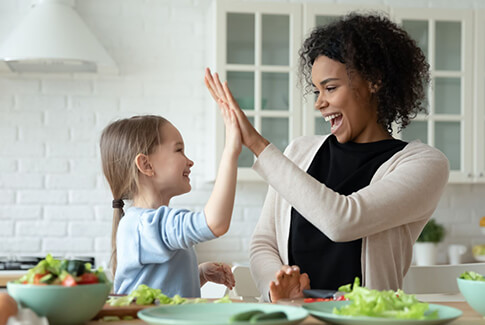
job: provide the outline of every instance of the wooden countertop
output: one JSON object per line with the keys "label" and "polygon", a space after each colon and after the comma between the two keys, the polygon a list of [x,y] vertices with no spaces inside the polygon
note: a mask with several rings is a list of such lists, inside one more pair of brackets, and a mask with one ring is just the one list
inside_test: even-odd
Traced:
{"label": "wooden countertop", "polygon": [[[447,324],[454,325],[471,325],[477,324],[485,325],[485,318],[471,308],[466,302],[462,301],[444,301],[432,302],[432,301],[428,303],[438,304],[456,308],[462,311],[463,315],[459,318]],[[137,325],[148,324],[143,321],[138,319],[127,321],[112,321],[106,322],[99,320],[94,320],[87,323],[86,325],[99,325],[103,324],[112,325]],[[319,320],[309,315],[300,325],[322,325],[327,323]],[[301,305],[301,301],[292,301],[290,302],[283,302],[283,304]]]}

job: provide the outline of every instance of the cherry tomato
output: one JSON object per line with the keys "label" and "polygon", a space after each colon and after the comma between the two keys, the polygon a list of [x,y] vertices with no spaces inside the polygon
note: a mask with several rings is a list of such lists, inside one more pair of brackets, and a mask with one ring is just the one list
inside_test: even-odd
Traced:
{"label": "cherry tomato", "polygon": [[69,287],[76,286],[77,284],[75,280],[71,275],[67,275],[62,282],[62,285],[65,286]]}
{"label": "cherry tomato", "polygon": [[89,284],[98,283],[99,281],[98,277],[93,273],[85,273],[81,275],[81,277],[80,281],[76,282],[79,284]]}
{"label": "cherry tomato", "polygon": [[42,274],[36,274],[34,275],[33,284],[36,285],[46,285],[46,283],[44,283],[40,282],[40,279],[46,275],[48,274],[46,273]]}

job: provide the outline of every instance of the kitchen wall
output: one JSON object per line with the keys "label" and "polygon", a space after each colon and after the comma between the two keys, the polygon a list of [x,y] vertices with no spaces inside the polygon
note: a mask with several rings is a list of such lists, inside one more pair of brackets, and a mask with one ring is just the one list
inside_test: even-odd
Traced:
{"label": "kitchen wall", "polygon": [[[208,34],[207,17],[211,0],[77,0],[77,10],[118,64],[121,74],[114,76],[0,75],[0,255],[43,255],[50,252],[56,255],[95,255],[101,265],[109,259],[112,208],[110,192],[101,172],[98,145],[99,133],[106,124],[117,118],[146,113],[163,115],[173,122],[185,137],[187,155],[196,162],[192,170],[193,192],[174,199],[171,204],[201,210],[209,196],[212,186],[207,180],[207,171],[214,162],[210,154],[213,150],[212,127],[212,106],[203,84],[203,71],[213,60],[207,41],[212,36]],[[229,262],[247,262],[249,239],[260,212],[267,187],[264,183],[242,182],[238,184],[233,222],[229,233],[221,238],[201,245],[197,248],[200,260],[219,260]],[[439,258],[441,262],[446,262],[445,245],[451,243],[476,244],[485,242],[485,236],[480,233],[477,220],[485,214],[485,185],[448,185],[434,217],[446,225],[448,233]],[[1,0],[0,5],[0,41],[4,39],[14,26],[29,10],[30,0]],[[424,7],[485,8],[485,3],[479,0],[445,1],[408,0],[406,6]],[[320,1],[326,3],[402,5],[400,0],[343,0],[339,1]]]}

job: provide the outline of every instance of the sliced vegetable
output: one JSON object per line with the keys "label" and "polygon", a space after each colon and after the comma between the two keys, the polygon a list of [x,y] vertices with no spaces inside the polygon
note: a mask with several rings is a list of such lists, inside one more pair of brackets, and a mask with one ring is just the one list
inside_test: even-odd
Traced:
{"label": "sliced vegetable", "polygon": [[344,295],[352,302],[340,308],[333,308],[333,314],[349,316],[364,316],[385,318],[408,319],[415,319],[424,320],[435,319],[439,316],[437,310],[430,312],[428,304],[419,302],[414,295],[405,294],[402,290],[392,291],[393,290],[381,291],[368,289],[364,287],[360,287],[360,280],[356,278],[351,292]]}
{"label": "sliced vegetable", "polygon": [[[155,289],[143,284],[140,285],[127,296],[115,297],[111,297],[107,300],[107,304],[111,306],[127,306],[134,302],[138,305],[160,304],[163,305],[171,304],[173,305],[193,303],[206,303],[208,299],[195,298],[197,299],[190,299],[184,298],[179,295],[176,295],[171,298],[166,295],[162,293],[160,289]],[[226,296],[218,300],[214,301],[214,303],[230,303],[232,302],[227,294]]]}
{"label": "sliced vegetable", "polygon": [[68,274],[69,275],[66,275],[62,281],[62,286],[70,287],[78,285],[77,284],[75,279],[72,275]]}
{"label": "sliced vegetable", "polygon": [[76,283],[81,284],[91,284],[98,283],[99,281],[98,277],[96,274],[92,273],[85,273],[81,275],[80,280]]}
{"label": "sliced vegetable", "polygon": [[42,273],[38,274],[34,274],[33,280],[33,284],[40,285],[44,285],[47,283],[42,283],[41,280],[43,277],[47,275],[47,273]]}
{"label": "sliced vegetable", "polygon": [[460,279],[470,280],[477,281],[485,281],[485,277],[482,275],[478,273],[472,271],[468,271],[466,272],[465,272],[460,275]]}
{"label": "sliced vegetable", "polygon": [[229,319],[230,324],[231,323],[236,322],[245,322],[249,321],[252,317],[262,314],[264,314],[264,312],[260,310],[251,310],[243,312],[231,316]]}
{"label": "sliced vegetable", "polygon": [[85,262],[77,260],[69,260],[67,264],[67,266],[66,271],[74,276],[79,276],[85,273]]}
{"label": "sliced vegetable", "polygon": [[277,312],[264,313],[252,316],[250,319],[250,323],[257,323],[265,321],[282,320],[287,320],[288,318],[289,317],[285,313],[281,311],[277,311]]}
{"label": "sliced vegetable", "polygon": [[53,285],[74,286],[78,284],[82,284],[84,285],[98,283],[107,283],[109,282],[102,268],[99,268],[93,272],[91,264],[78,260],[61,260],[53,258],[52,255],[48,254],[45,259],[40,261],[37,265],[30,269],[29,269],[27,273],[15,282],[23,284],[46,285],[46,284]]}

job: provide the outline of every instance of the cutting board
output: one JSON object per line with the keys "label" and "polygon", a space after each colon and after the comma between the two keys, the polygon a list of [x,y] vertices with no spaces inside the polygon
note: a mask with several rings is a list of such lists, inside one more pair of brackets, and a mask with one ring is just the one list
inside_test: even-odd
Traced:
{"label": "cutting board", "polygon": [[106,316],[116,316],[120,317],[129,316],[137,318],[137,312],[143,309],[158,306],[154,304],[148,305],[140,305],[132,304],[128,306],[110,306],[109,304],[105,304],[104,306],[93,319],[98,319],[102,318]]}

